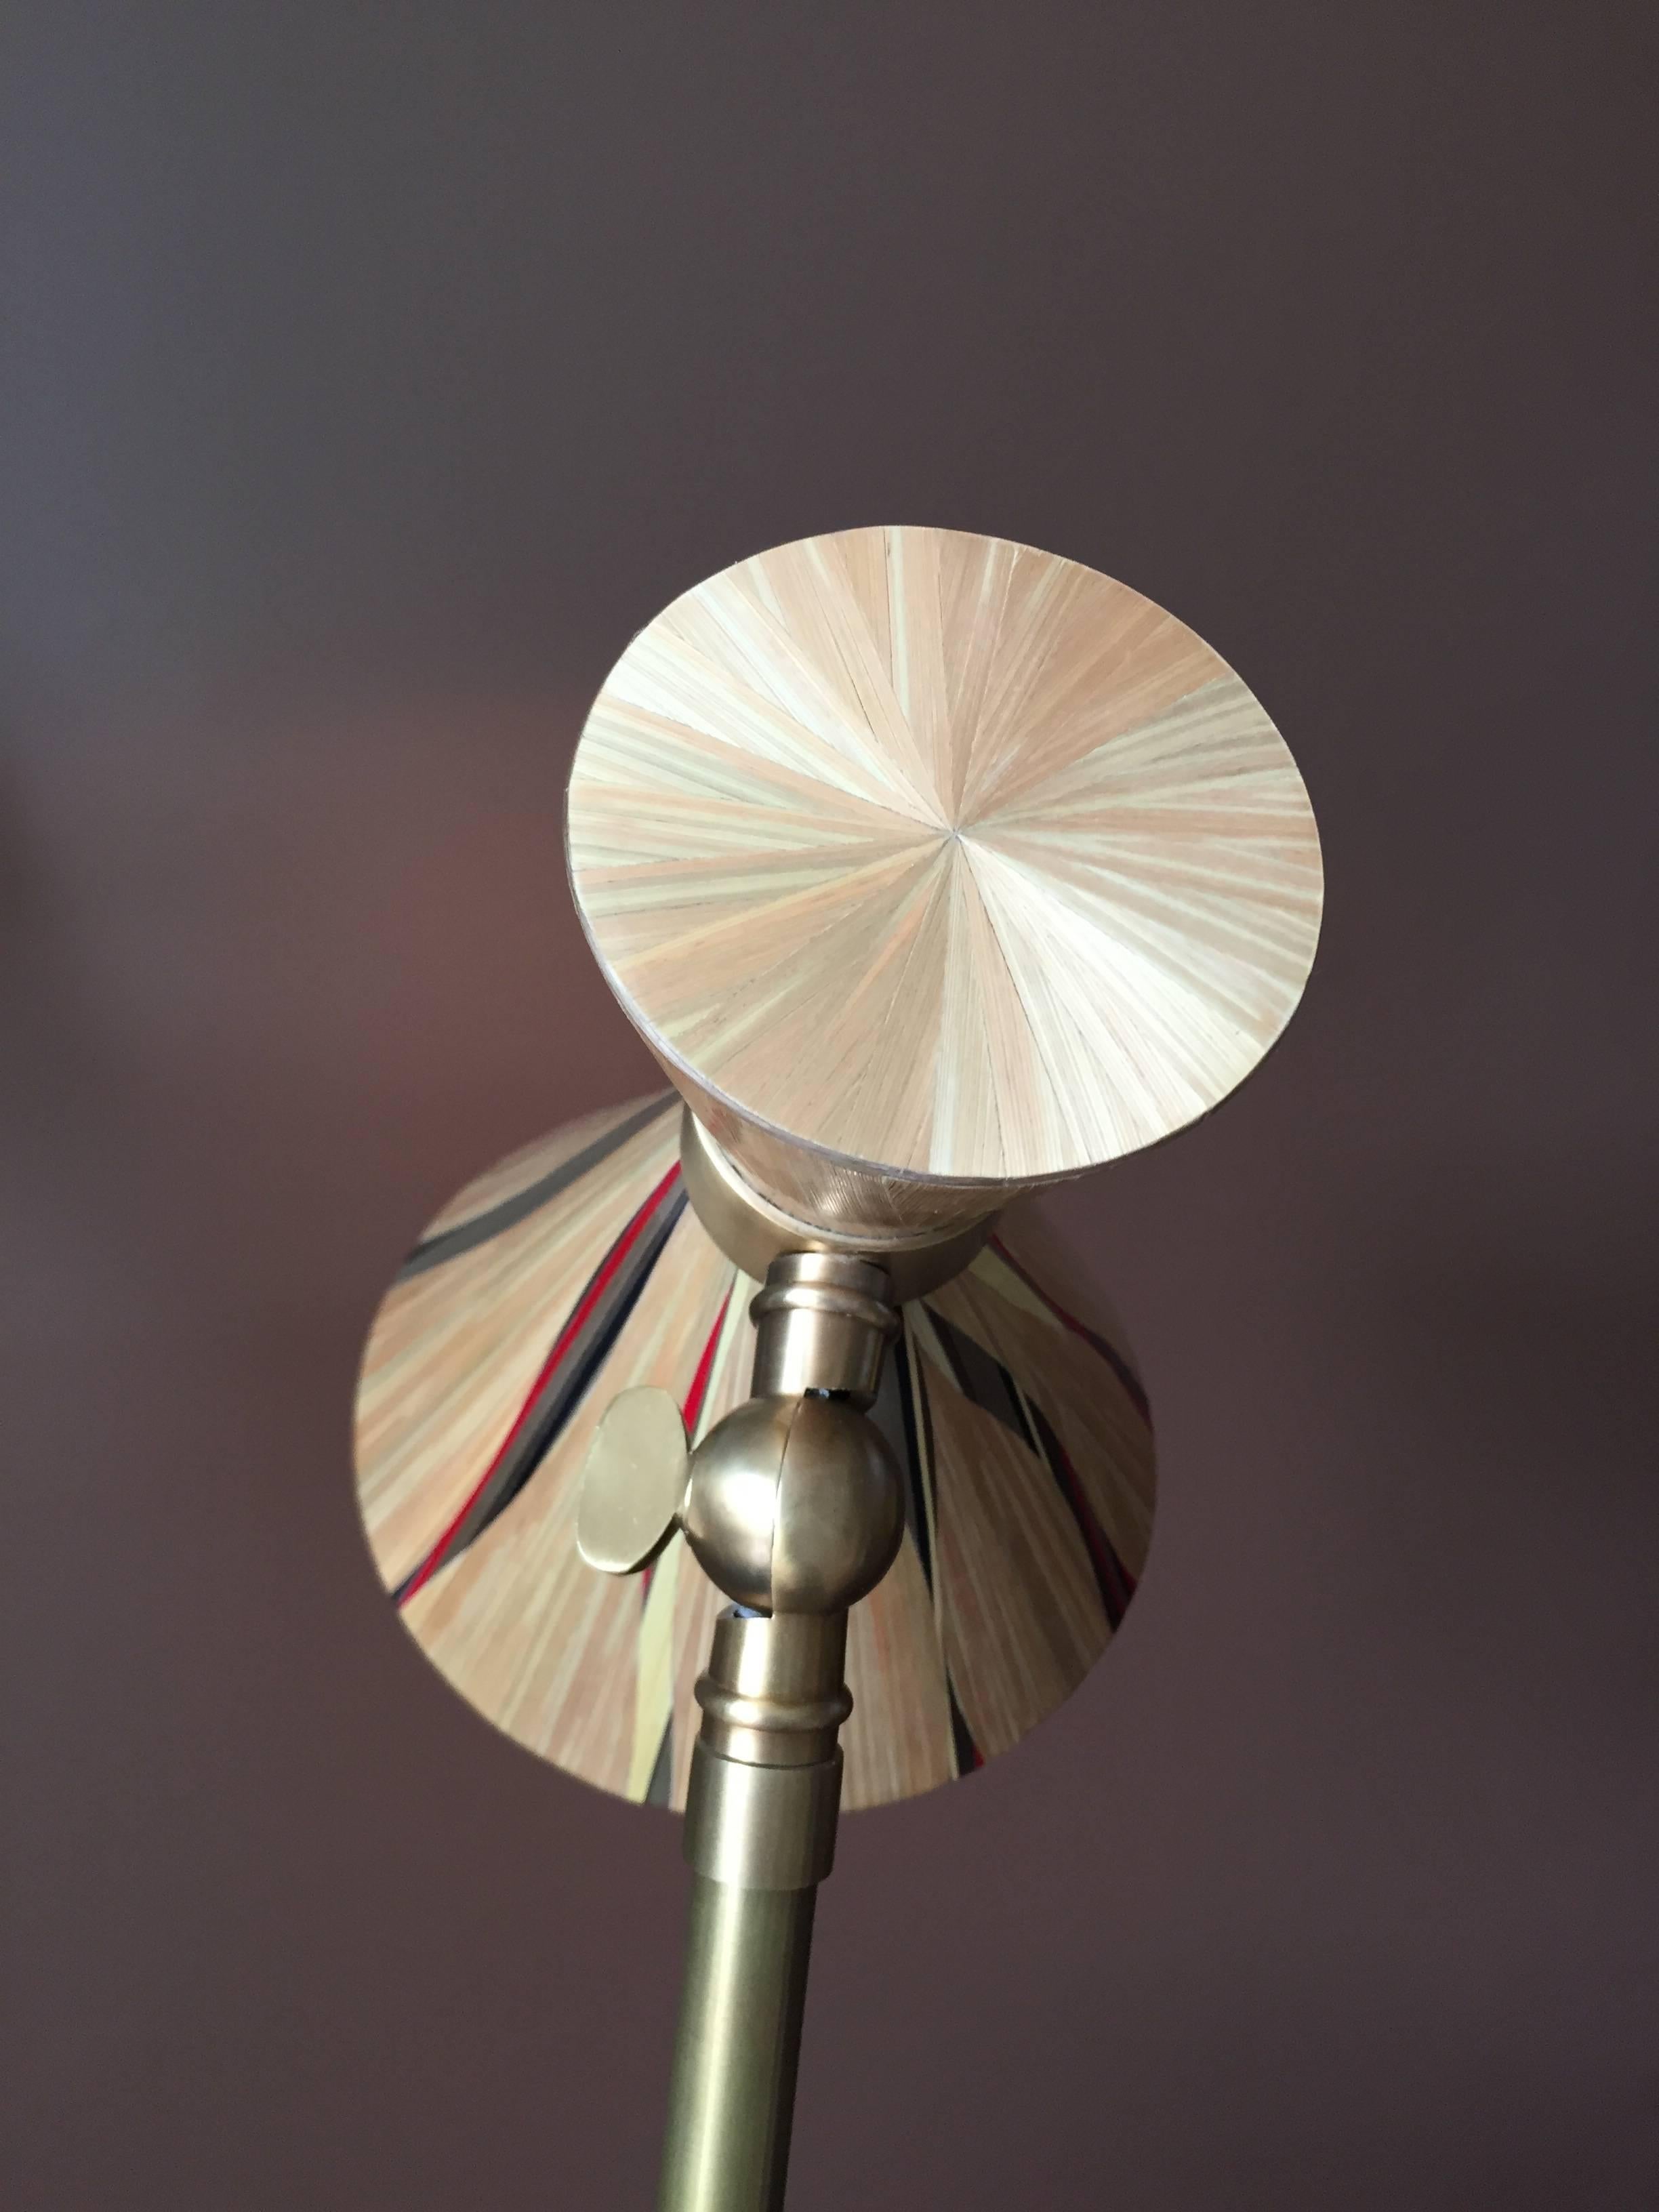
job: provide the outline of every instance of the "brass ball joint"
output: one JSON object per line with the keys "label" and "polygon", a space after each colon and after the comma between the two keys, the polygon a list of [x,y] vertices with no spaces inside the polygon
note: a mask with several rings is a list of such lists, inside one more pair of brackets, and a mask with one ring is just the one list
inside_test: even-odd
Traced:
{"label": "brass ball joint", "polygon": [[869,1419],[901,1301],[951,1278],[982,1243],[994,1218],[878,1241],[879,1251],[849,1252],[841,1237],[802,1224],[757,1197],[689,1113],[681,1138],[685,1184],[705,1231],[739,1269],[765,1281],[749,1309],[757,1329],[751,1395],[690,1450],[679,1407],[665,1391],[648,1387],[623,1392],[603,1414],[584,1469],[577,1517],[577,1546],[588,1565],[619,1575],[641,1571],[679,1529],[699,1567],[734,1603],[716,1620],[708,1667],[695,1686],[702,1720],[691,1751],[683,1840],[694,1879],[684,1990],[665,2152],[662,2212],[771,2212],[781,2204],[816,1889],[832,1869],[844,1762],[837,1737],[854,1705],[845,1681],[848,1608],[874,1589],[897,1558],[905,1529],[903,1479],[885,1437]]}
{"label": "brass ball joint", "polygon": [[663,1392],[648,1389],[622,1393],[604,1415],[585,1471],[578,1516],[578,1545],[587,1563],[613,1573],[635,1572],[651,1561],[678,1525],[708,1577],[741,1607],[763,1614],[830,1614],[843,1611],[874,1588],[896,1559],[905,1526],[900,1473],[887,1443],[862,1410],[874,1401],[885,1348],[898,1327],[881,1267],[843,1255],[809,1251],[780,1255],[750,1309],[757,1330],[752,1395],[688,1453],[678,1409]]}
{"label": "brass ball joint", "polygon": [[902,1476],[888,1444],[867,1416],[897,1321],[884,1267],[844,1253],[792,1250],[773,1259],[750,1311],[757,1328],[751,1395],[689,1452],[679,1410],[665,1392],[648,1388],[622,1393],[605,1413],[589,1454],[578,1510],[578,1547],[588,1564],[616,1574],[637,1571],[656,1556],[678,1526],[708,1577],[735,1603],[717,1622],[708,1667],[696,1686],[703,1723],[693,1750],[684,1828],[684,1853],[698,1876],[718,1889],[808,1893],[832,1867],[843,1759],[836,1737],[853,1705],[844,1681],[848,1608],[875,1587],[896,1559],[905,1528]]}

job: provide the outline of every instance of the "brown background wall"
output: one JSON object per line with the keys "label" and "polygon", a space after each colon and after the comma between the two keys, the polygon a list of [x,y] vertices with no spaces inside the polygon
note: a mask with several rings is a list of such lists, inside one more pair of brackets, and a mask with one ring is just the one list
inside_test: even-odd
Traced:
{"label": "brown background wall", "polygon": [[9,2205],[60,2208],[627,2207],[648,2200],[671,2033],[684,1886],[673,1830],[512,1752],[441,1687],[392,1618],[356,1533],[345,1443],[356,1357],[374,1300],[420,1223],[469,1174],[561,1117],[644,1088],[648,1070],[585,957],[561,879],[559,793],[582,708],[629,633],[684,585],[767,543],[868,520],[929,520],[1027,539],[1115,573],[1177,611],[1241,668],[1291,737],[1321,811],[1331,885],[1327,939],[1304,1012],[1262,1077],[1205,1130],[1099,1181],[1073,1216],[1136,1333],[1162,1422],[1164,1500],[1152,1571],[1122,1644],[1060,1717],[971,1784],[852,1824],[823,1908],[792,2203],[812,2207],[1636,2209],[1659,2203],[1653,1360],[1650,665],[1653,19],[1638,5],[1117,5],[55,4],[7,10],[0,578],[5,1124]]}

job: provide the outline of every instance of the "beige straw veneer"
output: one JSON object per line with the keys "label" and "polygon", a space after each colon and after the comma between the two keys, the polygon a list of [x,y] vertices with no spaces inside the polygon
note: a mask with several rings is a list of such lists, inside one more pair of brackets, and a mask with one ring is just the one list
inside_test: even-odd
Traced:
{"label": "beige straw veneer", "polygon": [[569,860],[575,896],[595,949],[623,1005],[693,1105],[762,1185],[788,1203],[769,1133],[875,1170],[890,1181],[1028,1184],[1079,1172],[1166,1137],[1218,1103],[1262,1058],[1297,1006],[1318,938],[1322,882],[1317,831],[1296,764],[1259,702],[1222,659],[1182,623],[1126,586],[1069,561],[1000,540],[929,528],[885,527],[807,538],[743,562],[684,594],[633,640],[586,721],[569,787]]}

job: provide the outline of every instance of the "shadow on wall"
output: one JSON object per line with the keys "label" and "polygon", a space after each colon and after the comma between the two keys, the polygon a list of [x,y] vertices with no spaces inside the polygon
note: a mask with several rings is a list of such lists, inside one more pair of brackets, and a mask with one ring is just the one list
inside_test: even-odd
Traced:
{"label": "shadow on wall", "polygon": [[491,1160],[577,1110],[652,1085],[655,1070],[611,1009],[570,908],[562,861],[562,785],[580,709],[557,700],[398,702],[313,718],[292,702],[241,696],[133,727],[80,732],[14,761],[3,893],[15,913],[3,957],[30,1042],[11,1067],[38,1125],[37,1182],[76,1182],[94,1150],[163,1246],[264,1295],[313,1297],[339,1278],[358,1237],[383,1238],[387,1270],[439,1203]]}

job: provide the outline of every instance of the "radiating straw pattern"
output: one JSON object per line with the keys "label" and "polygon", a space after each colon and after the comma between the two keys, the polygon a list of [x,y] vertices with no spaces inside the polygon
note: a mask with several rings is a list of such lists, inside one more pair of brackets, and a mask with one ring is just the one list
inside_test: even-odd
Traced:
{"label": "radiating straw pattern", "polygon": [[586,723],[570,785],[572,882],[593,943],[623,1002],[665,1060],[725,1105],[813,1145],[899,1175],[1030,1182],[1103,1163],[1171,1133],[1216,1104],[1259,1060],[1295,1011],[1317,943],[1323,878],[1313,815],[1291,754],[1252,693],[1194,632],[1130,588],[1075,563],[1000,540],[933,529],[887,527],[800,540],[737,565],[683,596],[638,635],[613,671]]}

